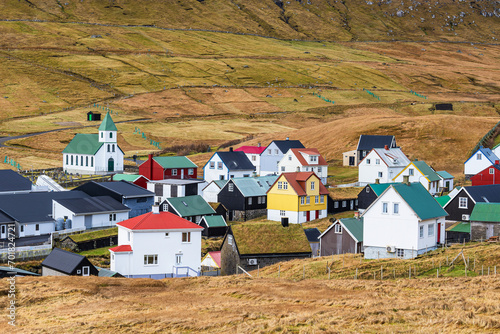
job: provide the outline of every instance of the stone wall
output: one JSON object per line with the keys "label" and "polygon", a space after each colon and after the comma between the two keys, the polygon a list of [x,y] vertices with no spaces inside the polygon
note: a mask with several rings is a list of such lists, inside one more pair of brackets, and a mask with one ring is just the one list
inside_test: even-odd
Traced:
{"label": "stone wall", "polygon": [[500,223],[473,222],[471,224],[471,240],[476,241],[486,240],[487,239],[492,236],[499,236],[500,234]]}

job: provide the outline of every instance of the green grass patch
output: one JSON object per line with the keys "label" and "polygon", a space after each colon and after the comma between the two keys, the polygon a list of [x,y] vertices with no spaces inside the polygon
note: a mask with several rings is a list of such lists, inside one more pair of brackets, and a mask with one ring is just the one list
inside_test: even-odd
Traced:
{"label": "green grass patch", "polygon": [[78,254],[89,257],[91,256],[98,257],[108,257],[109,259],[110,252],[109,254],[109,249],[116,246],[117,245],[113,246],[109,246],[86,251],[79,252]]}
{"label": "green grass patch", "polygon": [[91,240],[107,237],[114,236],[118,234],[118,228],[116,227],[112,227],[114,228],[100,230],[89,232],[79,234],[71,235],[70,237],[73,241],[78,242],[88,241]]}

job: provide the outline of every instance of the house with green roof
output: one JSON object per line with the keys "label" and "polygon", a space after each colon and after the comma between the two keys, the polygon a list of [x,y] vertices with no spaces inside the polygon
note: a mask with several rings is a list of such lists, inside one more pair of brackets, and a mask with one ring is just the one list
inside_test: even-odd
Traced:
{"label": "house with green roof", "polygon": [[215,210],[204,200],[202,196],[198,195],[194,195],[190,196],[168,198],[166,199],[160,204],[160,210],[170,212],[189,221],[199,224],[203,216],[210,216],[216,214]]}
{"label": "house with green roof", "polygon": [[326,256],[336,254],[352,253],[357,254],[363,252],[363,218],[345,218],[337,220],[332,224],[319,236],[320,242],[320,252],[321,256]]}
{"label": "house with green roof", "polygon": [[279,223],[256,223],[252,224],[235,224],[230,226],[224,238],[221,248],[221,271],[222,275],[229,275],[237,273],[240,267],[247,271],[250,271],[280,262],[294,259],[307,258],[312,257],[312,250],[303,227],[299,224],[292,224],[284,227]]}
{"label": "house with green roof", "polygon": [[500,236],[500,203],[490,203],[486,202],[482,203],[480,202],[475,205],[470,216],[470,221],[471,223],[470,228],[471,240],[486,240],[494,236]]}
{"label": "house with green roof", "polygon": [[148,179],[141,175],[135,174],[114,174],[112,178],[113,181],[126,181],[137,185],[143,188],[147,189],[147,185]]}
{"label": "house with green roof", "polygon": [[360,214],[369,207],[389,186],[396,183],[374,183],[372,184],[367,184],[359,193],[357,197],[358,201],[358,210]]}
{"label": "house with green roof", "polygon": [[178,179],[197,179],[197,165],[193,163],[190,159],[184,156],[158,156],[154,157],[151,153],[147,160],[139,166],[139,173],[149,180]]}
{"label": "house with green roof", "polygon": [[446,243],[461,243],[470,241],[471,227],[471,222],[452,222],[451,225],[446,228]]}
{"label": "house with green roof", "polygon": [[214,215],[212,216],[203,216],[200,221],[199,225],[204,228],[202,235],[206,237],[220,237],[225,235],[227,230],[227,224],[222,215]]}
{"label": "house with green roof", "polygon": [[98,174],[119,173],[123,172],[123,160],[124,154],[118,145],[117,140],[117,128],[108,112],[98,130],[98,134],[76,134],[63,151],[63,170],[67,173],[90,174]]}
{"label": "house with green roof", "polygon": [[395,182],[403,182],[407,176],[409,182],[419,182],[428,190],[431,195],[434,195],[439,192],[439,184],[442,179],[436,172],[433,168],[426,164],[424,161],[414,160],[409,163],[403,170],[392,179]]}
{"label": "house with green roof", "polygon": [[405,182],[391,185],[363,212],[363,236],[364,254],[366,259],[389,258],[402,258],[406,259],[413,258],[428,251],[435,249],[445,241],[445,218],[448,214],[420,182]]}

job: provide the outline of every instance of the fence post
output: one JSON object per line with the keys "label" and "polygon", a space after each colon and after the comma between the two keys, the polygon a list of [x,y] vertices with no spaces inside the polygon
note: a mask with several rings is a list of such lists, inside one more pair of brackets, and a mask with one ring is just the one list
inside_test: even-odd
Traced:
{"label": "fence post", "polygon": [[257,278],[259,278],[260,269],[260,265],[258,265],[258,269]]}
{"label": "fence post", "polygon": [[357,281],[358,272],[358,268],[356,268],[355,280],[356,279]]}
{"label": "fence post", "polygon": [[437,269],[437,276],[435,277],[439,278],[439,269]]}
{"label": "fence post", "polygon": [[381,264],[381,280],[383,280],[383,267]]}

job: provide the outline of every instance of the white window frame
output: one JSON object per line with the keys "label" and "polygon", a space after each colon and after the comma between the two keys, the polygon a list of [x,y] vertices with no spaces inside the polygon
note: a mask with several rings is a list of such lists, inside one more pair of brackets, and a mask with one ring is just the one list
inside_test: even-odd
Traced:
{"label": "white window frame", "polygon": [[248,205],[252,205],[252,201],[253,203],[252,198],[252,197],[248,197]]}
{"label": "white window frame", "polygon": [[176,260],[176,265],[178,265],[182,264],[182,256],[183,254],[181,253],[177,253],[179,254],[175,254]]}
{"label": "white window frame", "polygon": [[177,169],[172,169],[172,176],[177,176]]}
{"label": "white window frame", "polygon": [[393,203],[393,214],[398,215],[399,215],[399,203]]}
{"label": "white window frame", "polygon": [[286,211],[284,210],[280,210],[280,216],[285,216],[286,215]]}
{"label": "white window frame", "polygon": [[489,168],[489,174],[494,174],[494,168]]}
{"label": "white window frame", "polygon": [[434,224],[429,224],[428,227],[428,236],[431,237],[429,236],[434,236]]}
{"label": "white window frame", "polygon": [[305,204],[305,196],[300,196],[300,204],[303,205]]}
{"label": "white window frame", "polygon": [[310,196],[306,196],[306,205],[309,205],[310,203]]}
{"label": "white window frame", "polygon": [[165,203],[163,205],[163,210],[164,212],[168,212],[168,205],[169,204]]}
{"label": "white window frame", "polygon": [[234,190],[234,184],[231,182],[229,182],[228,185],[228,192],[233,192]]}
{"label": "white window frame", "polygon": [[90,266],[83,266],[82,269],[82,276],[90,276]]}
{"label": "white window frame", "polygon": [[317,194],[315,197],[315,204],[318,204],[319,202],[319,197]]}
{"label": "white window frame", "polygon": [[458,206],[459,209],[467,209],[468,207],[468,198],[466,197],[459,197],[459,201]]}
{"label": "white window frame", "polygon": [[233,236],[232,235],[228,235],[228,245],[233,245]]}
{"label": "white window frame", "polygon": [[[158,264],[158,254],[145,254],[144,257],[144,266],[157,266]],[[150,263],[151,262],[153,263]]]}
{"label": "white window frame", "polygon": [[370,161],[371,163],[370,159],[366,159],[366,164],[369,165],[370,165]]}
{"label": "white window frame", "polygon": [[481,153],[477,153],[476,158],[478,160],[482,160],[482,154]]}
{"label": "white window frame", "polygon": [[419,227],[419,237],[420,239],[424,238],[424,227],[425,226],[421,225]]}
{"label": "white window frame", "polygon": [[408,175],[410,176],[414,176],[414,169],[413,168],[409,168],[408,171]]}
{"label": "white window frame", "polygon": [[388,204],[390,203],[386,202],[382,202],[382,214],[388,214]]}
{"label": "white window frame", "polygon": [[191,232],[182,232],[182,243],[191,243]]}
{"label": "white window frame", "polygon": [[285,181],[283,183],[283,189],[286,190],[288,189],[288,183],[289,182]]}
{"label": "white window frame", "polygon": [[277,189],[281,190],[282,188],[283,190],[282,184],[283,186],[283,182],[282,181],[278,181]]}
{"label": "white window frame", "polygon": [[380,172],[378,172],[378,177],[381,178],[383,177],[383,172],[378,171]]}
{"label": "white window frame", "polygon": [[324,203],[324,199],[325,195],[320,195],[320,203]]}
{"label": "white window frame", "polygon": [[340,223],[339,223],[334,226],[335,230],[334,232],[338,234],[341,234],[342,232],[342,227]]}
{"label": "white window frame", "polygon": [[215,162],[213,161],[211,161],[209,165],[210,170],[211,169],[215,169]]}
{"label": "white window frame", "polygon": [[313,181],[312,180],[310,184],[311,190],[315,190],[315,182]]}
{"label": "white window frame", "polygon": [[380,159],[376,159],[375,162],[376,165],[380,165]]}

